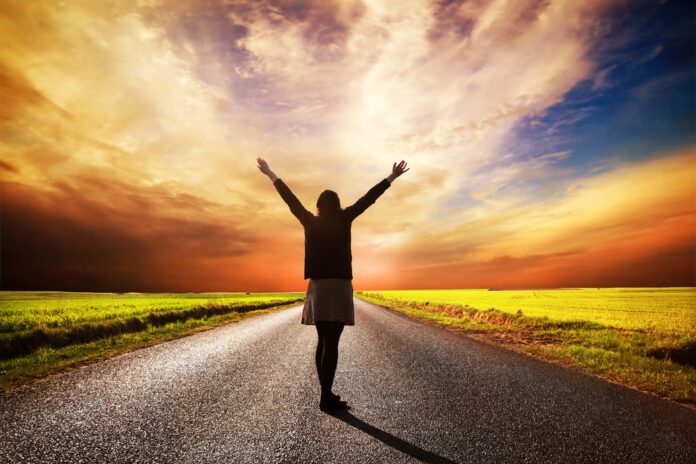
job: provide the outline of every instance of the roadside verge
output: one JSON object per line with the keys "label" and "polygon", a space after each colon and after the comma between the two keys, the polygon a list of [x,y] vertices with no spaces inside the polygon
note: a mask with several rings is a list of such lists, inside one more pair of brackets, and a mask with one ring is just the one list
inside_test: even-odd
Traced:
{"label": "roadside verge", "polygon": [[[663,354],[670,352],[662,334],[614,328],[591,322],[581,321],[552,321],[541,318],[533,318],[519,314],[509,314],[493,309],[481,310],[462,305],[434,305],[383,298],[357,291],[355,297],[421,321],[431,323],[501,347],[567,366],[640,391],[669,399],[696,410],[696,368],[676,361]],[[688,345],[676,347],[686,352],[685,361],[693,360],[692,346]]]}
{"label": "roadside verge", "polygon": [[[126,352],[151,346],[231,323],[299,304],[303,300],[298,299],[272,306],[266,305],[257,309],[250,307],[239,307],[230,309],[202,312],[199,317],[171,317],[172,320],[146,319],[139,324],[124,324],[127,330],[94,338],[86,343],[67,343],[62,346],[53,346],[49,343],[37,346],[24,356],[4,356],[0,361],[0,391],[8,391],[19,386],[42,379],[50,375],[107,359]],[[129,330],[137,326],[141,330]]]}

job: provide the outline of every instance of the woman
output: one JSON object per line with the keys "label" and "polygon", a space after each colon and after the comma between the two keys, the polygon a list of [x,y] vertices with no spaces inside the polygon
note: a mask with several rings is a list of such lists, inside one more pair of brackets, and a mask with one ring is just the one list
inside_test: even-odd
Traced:
{"label": "woman", "polygon": [[304,279],[310,278],[302,315],[301,324],[316,325],[318,340],[315,358],[317,371],[321,387],[320,409],[325,412],[349,406],[331,391],[337,363],[339,341],[344,325],[354,325],[353,289],[352,285],[351,222],[377,200],[398,176],[409,170],[403,160],[398,165],[394,163],[392,173],[373,187],[353,205],[342,209],[338,195],[334,191],[324,190],[317,199],[317,216],[307,210],[281,179],[276,176],[263,158],[257,158],[259,169],[271,179],[277,191],[304,228],[305,240]]}

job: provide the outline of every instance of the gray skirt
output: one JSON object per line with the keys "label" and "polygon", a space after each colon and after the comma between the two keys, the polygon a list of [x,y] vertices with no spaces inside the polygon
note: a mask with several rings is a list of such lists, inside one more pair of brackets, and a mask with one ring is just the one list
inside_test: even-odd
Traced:
{"label": "gray skirt", "polygon": [[354,313],[352,280],[348,279],[310,279],[304,304],[301,323],[308,325],[313,325],[317,321],[335,321],[342,322],[347,325],[354,325]]}

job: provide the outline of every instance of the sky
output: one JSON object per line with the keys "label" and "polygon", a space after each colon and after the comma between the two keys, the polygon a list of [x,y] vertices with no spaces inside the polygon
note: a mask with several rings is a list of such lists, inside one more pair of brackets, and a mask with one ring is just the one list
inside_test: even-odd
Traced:
{"label": "sky", "polygon": [[0,10],[0,232],[1,244],[0,283],[3,290],[142,291],[303,291],[304,231],[255,162],[261,155],[313,213],[317,197],[325,188],[337,191],[345,208],[388,175],[394,162],[406,160],[410,168],[352,226],[354,289],[619,287],[626,286],[693,286],[696,282],[696,127],[694,7],[689,1],[608,0],[328,1],[160,1],[3,1]]}

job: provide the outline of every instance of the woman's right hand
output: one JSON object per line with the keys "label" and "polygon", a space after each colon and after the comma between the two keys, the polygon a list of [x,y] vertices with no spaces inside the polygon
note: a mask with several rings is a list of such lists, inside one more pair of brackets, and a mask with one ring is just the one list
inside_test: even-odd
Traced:
{"label": "woman's right hand", "polygon": [[395,163],[393,164],[392,175],[391,173],[387,179],[388,179],[390,183],[405,172],[409,170],[411,168],[406,168],[407,164],[403,159],[399,164]]}

